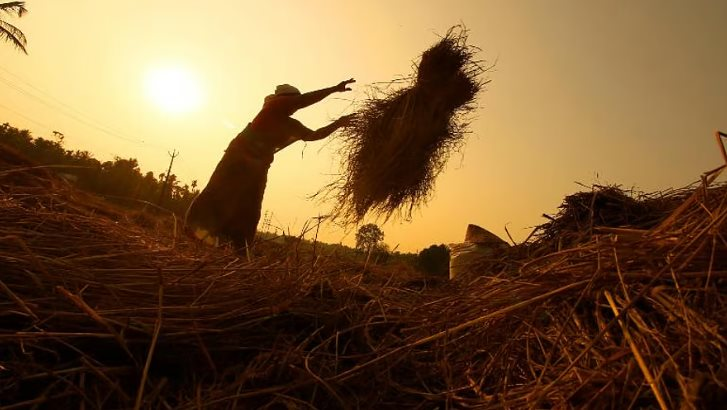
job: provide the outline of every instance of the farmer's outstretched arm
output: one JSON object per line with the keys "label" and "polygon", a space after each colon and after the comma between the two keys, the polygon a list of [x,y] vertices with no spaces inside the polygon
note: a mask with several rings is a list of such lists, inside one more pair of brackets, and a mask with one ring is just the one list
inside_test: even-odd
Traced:
{"label": "farmer's outstretched arm", "polygon": [[291,136],[287,141],[276,147],[276,152],[284,148],[298,140],[309,141],[315,141],[323,139],[342,127],[350,126],[355,116],[353,113],[339,118],[328,125],[316,130],[311,130],[298,121],[292,118],[288,118],[286,122],[286,127],[289,131]]}
{"label": "farmer's outstretched arm", "polygon": [[356,81],[352,78],[348,80],[340,82],[338,85],[318,90],[305,93],[290,99],[290,102],[295,110],[301,109],[316,103],[322,100],[333,93],[351,91],[351,89],[347,85]]}
{"label": "farmer's outstretched arm", "polygon": [[330,124],[301,137],[302,140],[307,141],[314,141],[326,138],[328,136],[337,130],[342,127],[350,126],[352,122],[355,117],[355,114],[348,114],[350,115],[343,116],[334,121]]}

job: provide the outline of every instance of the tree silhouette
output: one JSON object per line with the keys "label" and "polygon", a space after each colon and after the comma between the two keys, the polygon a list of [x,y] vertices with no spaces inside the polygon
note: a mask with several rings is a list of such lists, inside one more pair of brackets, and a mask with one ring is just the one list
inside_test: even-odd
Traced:
{"label": "tree silhouette", "polygon": [[384,233],[376,224],[370,223],[364,225],[360,227],[356,234],[356,248],[368,251],[370,251],[376,247],[379,243],[383,241],[384,237]]}
{"label": "tree silhouette", "polygon": [[447,276],[449,272],[450,251],[445,245],[441,244],[442,245],[432,245],[419,253],[417,260],[417,264],[420,270],[427,274],[439,276]]}
{"label": "tree silhouette", "polygon": [[[17,48],[27,54],[26,46],[27,44],[27,39],[21,30],[4,20],[0,19],[0,38],[10,42]],[[24,1],[14,1],[10,2],[0,3],[0,11],[12,15],[17,15],[17,17],[22,17],[27,11]]]}

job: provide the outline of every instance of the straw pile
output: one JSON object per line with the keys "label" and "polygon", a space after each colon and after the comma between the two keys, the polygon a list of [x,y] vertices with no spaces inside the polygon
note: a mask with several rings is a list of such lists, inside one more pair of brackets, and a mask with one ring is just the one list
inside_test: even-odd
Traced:
{"label": "straw pile", "polygon": [[593,235],[595,227],[627,227],[641,229],[649,229],[657,225],[661,221],[680,203],[692,192],[689,188],[649,194],[641,192],[625,191],[618,186],[611,186],[593,185],[591,191],[581,192],[566,196],[560,207],[558,214],[554,216],[544,215],[548,222],[536,228],[535,235],[538,239],[538,243],[556,245],[558,249],[576,244]]}
{"label": "straw pile", "polygon": [[484,71],[475,59],[476,49],[467,44],[467,31],[462,27],[454,27],[435,45],[423,53],[410,86],[393,91],[373,88],[371,97],[363,102],[357,111],[357,119],[352,126],[341,131],[339,137],[342,141],[342,176],[323,190],[324,197],[336,200],[334,216],[345,222],[360,222],[367,213],[389,217],[396,213],[406,218],[410,217],[412,210],[427,201],[432,191],[436,177],[443,169],[450,154],[461,146],[467,129],[466,116],[474,107],[475,97],[486,82],[479,77]]}
{"label": "straw pile", "polygon": [[67,187],[9,186],[10,172],[0,171],[0,406],[10,409],[49,405],[55,408],[470,408],[626,408],[630,407],[707,408],[724,403],[727,393],[727,186],[699,187],[670,205],[672,211],[649,229],[614,227],[596,228],[578,242],[540,257],[512,260],[505,271],[480,271],[481,277],[466,286],[447,284],[437,286],[381,270],[362,275],[363,267],[318,254],[292,252],[283,257],[255,257],[243,261],[227,251],[203,248],[161,232],[150,232],[112,215],[104,216],[76,198],[78,193]]}

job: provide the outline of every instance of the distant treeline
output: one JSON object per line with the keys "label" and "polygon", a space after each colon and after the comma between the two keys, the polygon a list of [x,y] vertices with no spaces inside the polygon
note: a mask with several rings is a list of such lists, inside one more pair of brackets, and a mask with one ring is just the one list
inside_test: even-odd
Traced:
{"label": "distant treeline", "polygon": [[32,136],[28,130],[21,130],[6,123],[0,125],[0,143],[20,152],[30,160],[42,165],[61,165],[70,167],[56,169],[57,173],[75,183],[80,188],[101,195],[118,204],[129,205],[143,201],[159,205],[182,216],[198,191],[197,182],[181,185],[173,173],[167,178],[163,172],[156,177],[152,171],[143,174],[136,159],[115,157],[114,161],[100,162],[89,151],[67,150],[63,147],[63,135],[55,131],[53,140]]}

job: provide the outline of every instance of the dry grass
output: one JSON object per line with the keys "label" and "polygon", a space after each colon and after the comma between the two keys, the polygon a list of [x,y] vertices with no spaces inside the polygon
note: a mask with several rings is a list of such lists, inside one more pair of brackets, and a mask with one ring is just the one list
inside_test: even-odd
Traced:
{"label": "dry grass", "polygon": [[44,184],[27,183],[46,177],[23,174],[26,180],[0,170],[0,401],[2,408],[186,408],[551,408],[708,407],[722,403],[727,393],[727,322],[727,187],[708,187],[721,168],[707,176],[704,186],[664,196],[670,210],[649,228],[597,226],[554,251],[557,233],[520,246],[497,269],[480,267],[477,279],[467,285],[432,283],[383,271],[362,275],[362,267],[320,254],[290,253],[283,257],[257,256],[243,260],[225,250],[210,249],[129,223],[116,214],[101,215],[72,189],[47,180]]}
{"label": "dry grass", "polygon": [[459,26],[451,29],[440,41],[424,52],[408,86],[395,90],[374,87],[369,98],[361,103],[357,110],[357,118],[353,125],[341,131],[338,137],[342,144],[341,162],[343,171],[340,177],[318,194],[335,202],[333,217],[345,223],[358,223],[368,214],[389,217],[395,214],[408,218],[412,210],[426,202],[433,190],[436,177],[443,169],[450,154],[462,146],[467,129],[467,115],[475,106],[475,98],[486,82],[481,77],[484,70],[475,58],[477,49],[467,44],[467,31]]}

